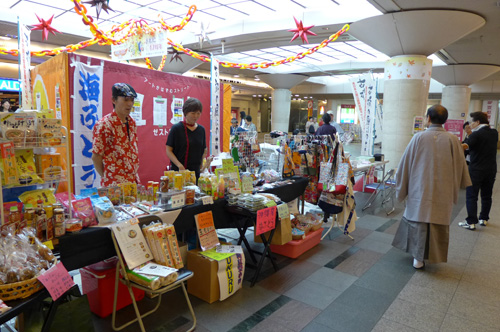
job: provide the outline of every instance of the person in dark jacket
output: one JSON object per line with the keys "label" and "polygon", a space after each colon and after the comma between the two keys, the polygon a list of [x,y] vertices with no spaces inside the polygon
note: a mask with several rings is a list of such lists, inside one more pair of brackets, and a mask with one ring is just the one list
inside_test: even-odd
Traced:
{"label": "person in dark jacket", "polygon": [[335,139],[336,129],[334,126],[330,125],[331,117],[328,113],[325,113],[322,117],[324,124],[318,128],[315,134],[318,135],[329,135],[334,139]]}
{"label": "person in dark jacket", "polygon": [[[459,223],[458,226],[471,230],[475,230],[477,223],[485,227],[488,223],[492,202],[492,192],[495,180],[497,169],[496,159],[498,136],[497,130],[490,128],[487,114],[483,112],[474,112],[470,114],[471,119],[470,124],[472,132],[466,139],[462,145],[464,150],[468,149],[470,157],[469,172],[472,182],[472,186],[466,188],[466,206],[468,215],[465,221]],[[481,192],[481,210],[478,217],[477,213],[478,207],[477,203],[479,192]]]}

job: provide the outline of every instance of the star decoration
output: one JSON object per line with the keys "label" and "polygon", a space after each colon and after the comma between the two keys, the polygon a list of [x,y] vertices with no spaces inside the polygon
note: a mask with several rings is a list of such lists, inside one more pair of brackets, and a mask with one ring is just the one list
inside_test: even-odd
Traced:
{"label": "star decoration", "polygon": [[32,30],[42,30],[42,37],[43,41],[48,39],[48,35],[49,31],[51,34],[56,35],[55,32],[60,33],[62,32],[60,32],[51,26],[54,15],[49,19],[47,20],[41,19],[35,14],[37,18],[39,21],[39,23],[34,25],[33,26]]}
{"label": "star decoration", "polygon": [[205,40],[210,44],[211,44],[211,41],[208,35],[212,33],[214,33],[214,31],[208,31],[209,24],[207,24],[206,29],[203,22],[200,22],[200,33],[196,34],[196,36],[198,36],[200,46],[200,50],[201,49]]}
{"label": "star decoration", "polygon": [[98,20],[102,9],[103,10],[109,14],[108,10],[114,11],[113,9],[109,7],[109,0],[91,0],[89,1],[84,1],[84,3],[91,4],[92,7],[96,6],[96,12],[97,18]]}
{"label": "star decoration", "polygon": [[294,41],[296,38],[300,37],[302,40],[302,42],[308,44],[307,34],[314,35],[314,36],[318,35],[311,31],[308,30],[315,26],[314,25],[306,27],[304,27],[302,21],[298,21],[294,16],[295,23],[297,28],[289,30],[287,31],[294,32],[294,36],[292,38],[290,42]]}
{"label": "star decoration", "polygon": [[172,56],[169,62],[170,64],[175,58],[176,62],[177,62],[179,59],[182,63],[183,61],[181,57],[182,53],[174,49],[172,51],[168,51],[168,54],[171,54]]}

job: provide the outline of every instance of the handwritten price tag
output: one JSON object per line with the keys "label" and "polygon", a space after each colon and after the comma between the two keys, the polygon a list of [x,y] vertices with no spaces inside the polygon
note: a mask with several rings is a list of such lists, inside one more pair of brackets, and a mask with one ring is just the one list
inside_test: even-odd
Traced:
{"label": "handwritten price tag", "polygon": [[253,190],[253,179],[249,176],[245,176],[247,177],[243,177],[242,182],[242,192],[245,193],[251,193]]}
{"label": "handwritten price tag", "polygon": [[255,235],[259,235],[269,231],[275,228],[277,206],[267,208],[263,209],[257,211],[257,215],[255,231]]}
{"label": "handwritten price tag", "polygon": [[57,300],[61,296],[73,286],[75,285],[71,277],[62,263],[61,261],[38,277],[38,280],[46,287],[50,294],[53,300]]}
{"label": "handwritten price tag", "polygon": [[222,159],[222,167],[224,172],[231,170],[234,166],[233,159],[231,158],[227,159]]}
{"label": "handwritten price tag", "polygon": [[172,195],[172,203],[171,207],[174,208],[183,207],[185,204],[185,194],[183,193],[180,194]]}
{"label": "handwritten price tag", "polygon": [[204,196],[203,198],[202,196],[202,201],[203,205],[207,205],[215,203],[213,201],[213,197],[211,196]]}

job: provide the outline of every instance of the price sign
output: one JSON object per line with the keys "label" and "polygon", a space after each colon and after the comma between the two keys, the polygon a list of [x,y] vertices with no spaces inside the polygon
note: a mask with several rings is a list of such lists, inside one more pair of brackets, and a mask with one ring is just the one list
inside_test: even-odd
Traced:
{"label": "price sign", "polygon": [[172,195],[172,202],[171,207],[174,208],[183,207],[185,204],[185,194],[183,193],[180,194]]}
{"label": "price sign", "polygon": [[200,243],[200,247],[201,247],[203,251],[213,248],[217,245],[220,244],[218,240],[217,234],[215,228],[213,218],[212,211],[209,211],[195,215],[195,220],[197,228]]}
{"label": "price sign", "polygon": [[242,180],[242,192],[245,193],[251,193],[253,190],[253,179],[249,176],[244,176]]}
{"label": "price sign", "polygon": [[290,217],[289,209],[287,204],[281,204],[277,206],[277,210],[279,218],[285,218]]}
{"label": "price sign", "polygon": [[67,271],[62,262],[59,262],[37,278],[47,289],[51,296],[54,301],[60,297],[73,286],[75,285],[72,278]]}
{"label": "price sign", "polygon": [[232,169],[234,166],[233,159],[231,158],[227,159],[222,159],[222,168],[225,173],[226,171],[227,170]]}
{"label": "price sign", "polygon": [[268,207],[276,206],[277,205],[275,201],[271,200],[268,201],[264,204]]}
{"label": "price sign", "polygon": [[257,211],[257,215],[255,231],[255,235],[259,235],[264,233],[270,231],[275,228],[276,214],[277,209],[276,206],[275,206],[263,209]]}
{"label": "price sign", "polygon": [[207,205],[215,203],[213,201],[213,197],[211,196],[204,196],[203,198],[202,196],[202,201],[203,205]]}

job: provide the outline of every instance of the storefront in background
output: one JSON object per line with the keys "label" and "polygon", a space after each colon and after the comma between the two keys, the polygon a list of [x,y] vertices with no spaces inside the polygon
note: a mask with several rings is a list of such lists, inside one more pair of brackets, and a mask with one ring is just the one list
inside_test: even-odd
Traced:
{"label": "storefront in background", "polygon": [[8,99],[10,104],[11,104],[11,108],[16,109],[19,107],[19,91],[20,87],[19,80],[15,79],[5,78],[0,78],[0,100]]}

